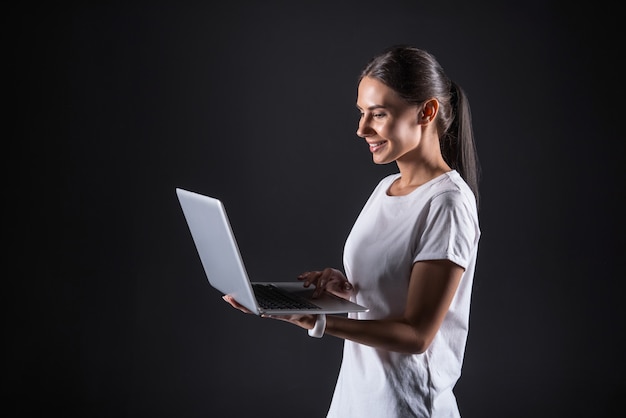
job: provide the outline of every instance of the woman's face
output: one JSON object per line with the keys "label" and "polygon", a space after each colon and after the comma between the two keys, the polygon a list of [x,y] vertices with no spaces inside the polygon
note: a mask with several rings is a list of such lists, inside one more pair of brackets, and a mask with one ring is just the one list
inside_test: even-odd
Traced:
{"label": "woman's face", "polygon": [[357,107],[361,113],[357,132],[358,136],[363,138],[367,141],[375,163],[380,164],[386,164],[397,160],[418,149],[422,135],[419,119],[420,106],[411,104],[404,100],[393,90],[383,83],[371,77],[364,77],[359,84],[358,88]]}

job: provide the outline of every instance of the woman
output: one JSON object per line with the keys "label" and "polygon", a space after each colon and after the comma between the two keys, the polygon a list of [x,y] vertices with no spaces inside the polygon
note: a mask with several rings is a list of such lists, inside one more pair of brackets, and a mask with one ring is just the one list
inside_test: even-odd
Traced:
{"label": "woman", "polygon": [[[344,259],[345,274],[333,268],[303,273],[299,278],[306,287],[315,285],[315,294],[328,291],[369,307],[370,311],[347,316],[299,315],[275,317],[309,330],[310,335],[319,337],[326,333],[345,340],[343,358],[328,417],[459,417],[459,412],[453,390],[460,375],[468,330],[471,292],[480,234],[478,219],[478,161],[474,145],[469,106],[465,95],[459,86],[450,81],[435,58],[427,52],[413,47],[396,46],[373,58],[363,70],[359,79],[357,105],[361,113],[357,134],[366,141],[376,164],[396,163],[399,171],[382,179],[362,209],[345,244]],[[247,311],[228,295],[224,299],[239,310]]]}

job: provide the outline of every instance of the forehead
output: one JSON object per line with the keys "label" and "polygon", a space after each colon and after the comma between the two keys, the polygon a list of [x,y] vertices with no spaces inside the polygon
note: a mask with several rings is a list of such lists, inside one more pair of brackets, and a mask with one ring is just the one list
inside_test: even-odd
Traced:
{"label": "forehead", "polygon": [[359,83],[358,87],[357,106],[361,109],[365,109],[377,106],[389,107],[392,106],[409,105],[406,101],[399,96],[395,91],[377,79],[369,77],[364,77]]}

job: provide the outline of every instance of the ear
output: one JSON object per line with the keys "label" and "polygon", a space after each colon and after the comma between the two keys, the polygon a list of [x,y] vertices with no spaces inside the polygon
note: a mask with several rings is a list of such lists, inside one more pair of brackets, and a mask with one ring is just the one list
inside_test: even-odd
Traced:
{"label": "ear", "polygon": [[437,99],[433,98],[424,102],[422,106],[422,110],[419,115],[420,124],[427,124],[434,120],[438,112],[439,104]]}

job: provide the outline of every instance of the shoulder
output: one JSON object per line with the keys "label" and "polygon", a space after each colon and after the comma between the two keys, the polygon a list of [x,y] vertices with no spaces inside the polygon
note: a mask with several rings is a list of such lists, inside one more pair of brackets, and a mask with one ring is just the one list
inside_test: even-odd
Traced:
{"label": "shoulder", "polygon": [[451,172],[434,185],[431,191],[428,207],[429,219],[447,219],[449,223],[453,220],[469,225],[473,225],[478,229],[478,213],[475,196],[469,187],[457,172]]}
{"label": "shoulder", "polygon": [[456,171],[452,171],[441,177],[440,181],[436,182],[432,186],[431,194],[433,202],[437,202],[441,204],[456,206],[460,205],[472,207],[476,206],[475,196],[467,184]]}

